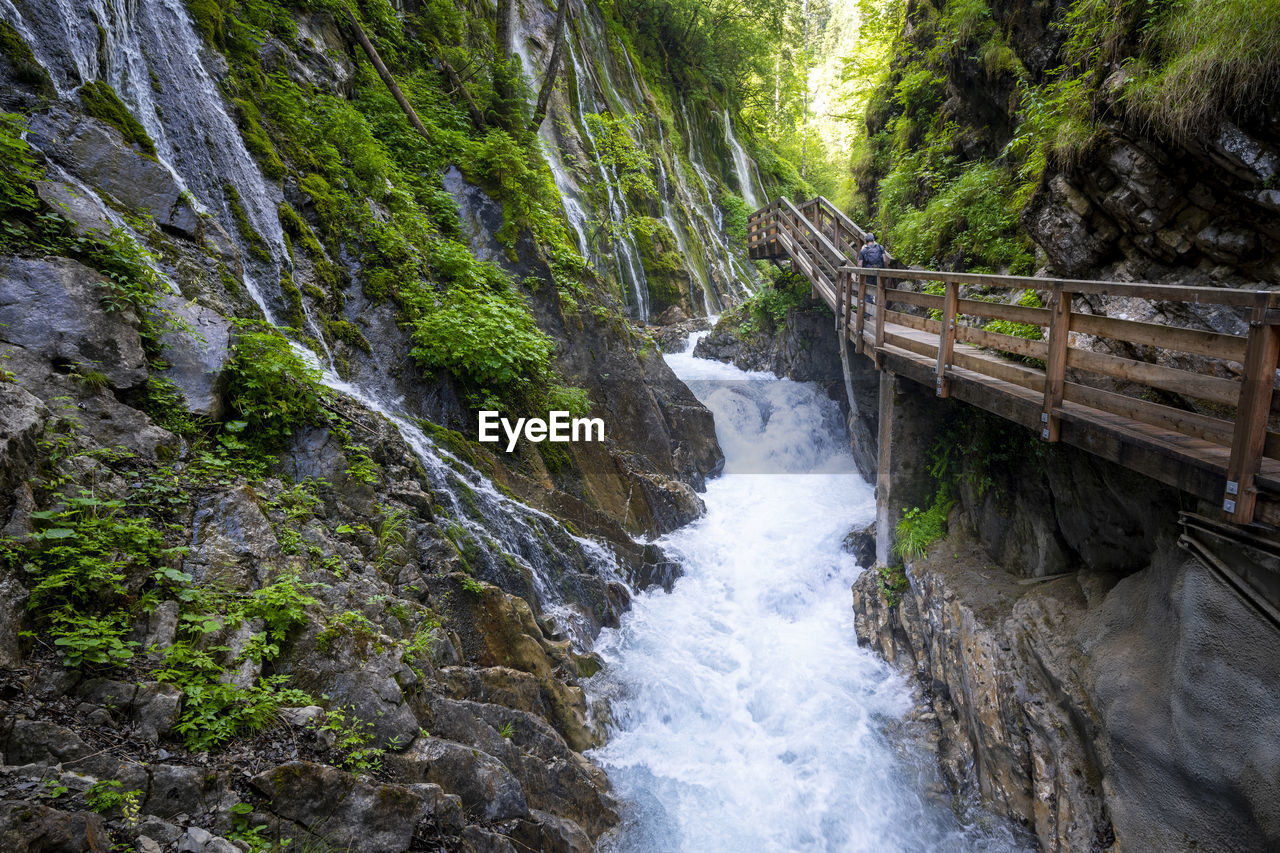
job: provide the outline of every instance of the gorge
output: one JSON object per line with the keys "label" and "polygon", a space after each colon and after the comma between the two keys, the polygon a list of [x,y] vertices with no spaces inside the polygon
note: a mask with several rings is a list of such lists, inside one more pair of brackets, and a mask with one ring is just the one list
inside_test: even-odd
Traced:
{"label": "gorge", "polygon": [[[0,851],[1269,850],[1280,844],[1280,561],[1266,466],[1274,465],[1277,419],[1269,412],[1275,353],[1248,341],[1278,323],[1268,300],[1280,279],[1280,4],[1274,0],[0,0]],[[1262,495],[1248,525],[1221,512],[1218,468],[1161,478],[1123,442],[1041,441],[1009,408],[944,397],[933,386],[951,364],[914,374],[838,322],[816,274],[778,250],[761,259],[759,209],[795,202],[815,228],[811,247],[844,235],[833,277],[873,228],[912,277],[901,289],[895,324],[944,336],[953,320],[1005,377],[1049,376],[1061,278],[1262,293],[1256,312],[1193,297],[1135,298],[1104,286],[1066,297],[1069,340],[1059,369],[1071,392],[1157,415],[1211,437],[1259,396],[1254,463]],[[823,235],[817,203],[831,204],[857,228]],[[1125,379],[1089,380],[1087,365],[1124,366]],[[889,312],[888,298],[858,290],[858,309]],[[925,270],[988,276],[986,281],[937,282]],[[1201,348],[1172,354],[1162,334]]]}

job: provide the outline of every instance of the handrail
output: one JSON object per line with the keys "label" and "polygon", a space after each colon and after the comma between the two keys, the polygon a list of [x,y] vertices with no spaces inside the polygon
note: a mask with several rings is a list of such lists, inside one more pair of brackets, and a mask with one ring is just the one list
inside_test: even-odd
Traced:
{"label": "handrail", "polygon": [[[798,204],[782,197],[749,215],[749,248],[753,259],[789,256],[835,313],[837,327],[880,366],[892,353],[930,362],[938,396],[948,396],[958,368],[968,382],[987,382],[999,393],[1017,396],[1024,407],[1029,393],[1044,395],[1039,417],[1041,438],[1056,443],[1064,419],[1105,431],[1125,422],[1148,430],[1143,441],[1168,444],[1167,454],[1226,474],[1218,492],[1226,515],[1240,524],[1254,520],[1264,460],[1268,465],[1264,483],[1280,492],[1280,432],[1269,431],[1280,348],[1280,291],[967,273],[890,267],[867,270],[852,267],[853,257],[867,233],[825,198],[817,197]],[[1164,302],[1221,305],[1250,309],[1248,337],[1073,311],[1073,297],[1084,294],[1118,296]],[[1206,356],[1215,366],[1212,372],[1197,372],[1071,345],[1072,333],[1108,338],[1139,347],[1151,347]],[[1044,295],[1044,309],[984,300],[980,293],[960,298],[960,285],[1037,291]],[[1168,391],[1209,404],[1207,414],[1115,392],[1117,379],[1121,388],[1136,385]],[[1041,340],[1014,337],[969,324],[984,317],[1032,325],[1044,331]],[[932,281],[945,285],[939,295],[889,285],[885,282]],[[1109,377],[1103,388],[1081,383],[1079,372]],[[1040,366],[1017,364],[989,355],[987,351],[1036,360]],[[1268,505],[1269,520],[1280,525],[1280,503]],[[1178,435],[1208,443],[1200,451],[1178,439]],[[1236,410],[1234,420],[1216,416],[1232,405]],[[1164,480],[1182,486],[1182,475],[1174,471]],[[878,277],[874,292],[867,284],[867,275]]]}

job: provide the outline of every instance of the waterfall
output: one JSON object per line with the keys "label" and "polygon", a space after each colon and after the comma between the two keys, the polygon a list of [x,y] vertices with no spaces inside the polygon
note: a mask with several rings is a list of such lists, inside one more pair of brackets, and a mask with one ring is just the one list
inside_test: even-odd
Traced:
{"label": "waterfall", "polygon": [[742,192],[743,198],[753,211],[762,206],[752,184],[750,166],[751,162],[745,150],[734,135],[731,118],[726,107],[722,114],[726,142],[730,147],[733,157],[736,175]]}
{"label": "waterfall", "polygon": [[715,413],[717,433],[726,456],[725,475],[707,484],[707,515],[659,541],[681,560],[685,573],[670,594],[658,590],[638,596],[618,629],[602,631],[596,646],[607,666],[587,684],[591,695],[609,697],[613,720],[608,744],[590,754],[608,773],[624,805],[624,823],[601,850],[703,853],[750,851],[1008,851],[1025,849],[1011,827],[985,813],[973,815],[990,829],[960,822],[946,801],[929,798],[941,783],[933,754],[887,731],[912,708],[906,681],[855,641],[848,587],[859,570],[840,545],[847,529],[874,516],[873,490],[856,474],[836,405],[815,387],[693,358],[688,352],[667,357],[672,367]]}
{"label": "waterfall", "polygon": [[[105,78],[143,124],[178,181],[224,224],[234,221],[224,187],[235,187],[251,225],[265,240],[273,257],[271,263],[250,260],[246,246],[246,287],[268,322],[276,323],[272,304],[283,304],[277,272],[289,263],[277,210],[282,197],[279,188],[266,181],[247,149],[202,58],[205,53],[181,0],[90,0],[82,6],[59,0],[57,13],[29,8],[32,0],[0,0],[0,15],[60,60],[53,65],[61,92],[70,93],[87,80]],[[474,575],[525,597],[536,613],[550,618],[581,649],[587,648],[602,620],[617,615],[593,611],[587,602],[607,600],[600,587],[621,582],[613,553],[568,531],[553,518],[501,494],[480,472],[435,445],[402,407],[379,387],[378,376],[359,386],[342,378],[308,349],[295,343],[295,352],[321,372],[323,384],[389,419],[421,462],[437,498],[445,504],[443,520],[474,547],[467,558]],[[97,57],[98,25],[109,45],[104,68]],[[327,356],[329,351],[303,300],[307,320]]]}

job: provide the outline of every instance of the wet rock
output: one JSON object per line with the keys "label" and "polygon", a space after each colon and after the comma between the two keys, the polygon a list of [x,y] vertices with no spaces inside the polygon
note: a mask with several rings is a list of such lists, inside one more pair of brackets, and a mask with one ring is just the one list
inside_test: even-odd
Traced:
{"label": "wet rock", "polygon": [[542,851],[546,853],[591,853],[596,849],[587,835],[576,823],[545,812],[534,810],[530,812],[532,820],[523,820],[518,822],[511,836],[524,848]]}
{"label": "wet rock", "polygon": [[88,812],[63,812],[37,803],[8,801],[0,803],[0,848],[10,853],[106,853],[113,848],[111,839],[101,816]]}
{"label": "wet rock", "polygon": [[[46,364],[46,369],[93,371],[101,374],[112,388],[121,390],[135,388],[147,379],[147,371],[136,317],[128,310],[105,312],[99,302],[104,292],[102,276],[74,260],[64,258],[48,259],[11,258],[0,261],[0,339],[22,350],[23,355]],[[14,357],[15,366],[24,360]]]}
{"label": "wet rock", "polygon": [[872,566],[875,561],[876,531],[876,523],[873,521],[865,525],[853,529],[846,536],[843,543],[844,550],[854,556],[857,565],[864,568]]}
{"label": "wet rock", "polygon": [[73,114],[61,107],[33,117],[30,124],[29,142],[101,192],[112,196],[129,210],[151,216],[158,225],[171,232],[198,241],[203,239],[203,220],[168,169],[155,160],[140,154],[126,143],[115,128],[85,115]]}
{"label": "wet rock", "polygon": [[349,463],[343,451],[340,439],[326,428],[309,426],[295,431],[279,458],[278,471],[294,483],[309,479],[325,481],[337,485],[347,479],[345,474]]}
{"label": "wet rock", "polygon": [[671,326],[682,323],[687,322],[689,318],[681,308],[677,305],[671,305],[660,315],[656,322],[657,326]]}
{"label": "wet rock", "polygon": [[232,329],[231,322],[215,311],[168,294],[160,303],[181,325],[170,325],[161,337],[162,357],[170,366],[158,375],[176,384],[188,411],[215,420],[220,419],[225,408],[222,395],[223,373],[231,357]]}
{"label": "wet rock", "polygon": [[712,326],[708,318],[702,317],[683,321],[670,325],[651,327],[647,330],[650,335],[664,353],[676,353],[684,351],[687,347],[690,336],[696,332],[709,330]]}
{"label": "wet rock", "polygon": [[428,799],[421,790],[408,786],[366,782],[333,767],[295,760],[252,778],[252,785],[270,800],[269,807],[274,814],[299,824],[329,845],[372,853],[400,853],[409,848],[416,824],[433,808],[448,809],[441,801]]}
{"label": "wet rock", "polygon": [[95,235],[102,236],[110,234],[113,226],[106,210],[94,199],[75,187],[62,181],[36,181],[35,186],[37,194],[43,202],[64,218],[71,222],[77,236]]}
{"label": "wet rock", "polygon": [[529,807],[549,812],[576,822],[590,837],[597,837],[617,822],[617,805],[609,792],[609,783],[603,772],[567,746],[564,739],[547,721],[531,714],[491,704],[438,698],[431,702],[430,728],[440,736],[479,749],[501,761],[518,781]]}

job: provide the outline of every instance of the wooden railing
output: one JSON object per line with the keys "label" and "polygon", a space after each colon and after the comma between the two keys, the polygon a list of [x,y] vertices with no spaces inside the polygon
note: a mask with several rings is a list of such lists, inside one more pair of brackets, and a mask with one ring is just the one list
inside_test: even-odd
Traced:
{"label": "wooden railing", "polygon": [[[1059,279],[907,269],[889,259],[891,268],[876,271],[874,285],[852,264],[867,234],[822,197],[797,205],[783,198],[749,216],[749,247],[752,258],[789,258],[835,313],[837,325],[859,351],[882,363],[888,355],[930,362],[936,394],[950,397],[955,380],[984,384],[1018,403],[1004,406],[1006,416],[1037,428],[1045,442],[1059,442],[1065,421],[1078,427],[1071,443],[1087,447],[1098,442],[1089,432],[1121,436],[1163,452],[1142,459],[1164,458],[1215,475],[1212,496],[1204,479],[1176,470],[1143,472],[1220,502],[1226,515],[1239,524],[1259,519],[1280,524],[1280,501],[1258,511],[1260,490],[1280,500],[1280,434],[1270,429],[1280,337],[1280,291]],[[1121,297],[1162,304],[1192,303],[1225,306],[1239,313],[1249,332],[1243,336],[1094,314],[1085,299],[1089,296]],[[1095,349],[1097,340],[1113,341],[1125,355]],[[1106,453],[1124,463],[1124,452],[1111,448]]]}

